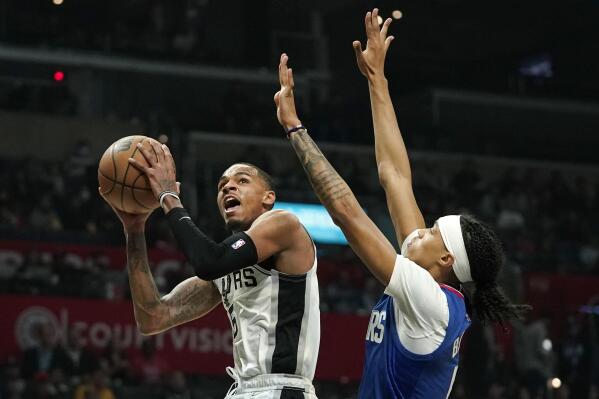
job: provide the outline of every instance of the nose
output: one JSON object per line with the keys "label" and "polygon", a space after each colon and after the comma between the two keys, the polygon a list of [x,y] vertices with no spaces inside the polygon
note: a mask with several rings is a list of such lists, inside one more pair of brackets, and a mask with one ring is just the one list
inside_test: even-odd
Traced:
{"label": "nose", "polygon": [[237,191],[238,189],[237,185],[233,182],[229,181],[223,186],[222,190],[225,195],[231,191]]}

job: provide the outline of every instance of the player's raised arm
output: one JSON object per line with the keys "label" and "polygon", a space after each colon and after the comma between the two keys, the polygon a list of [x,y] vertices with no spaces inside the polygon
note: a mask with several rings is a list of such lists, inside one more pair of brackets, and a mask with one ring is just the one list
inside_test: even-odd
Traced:
{"label": "player's raised arm", "polygon": [[396,255],[394,248],[363,210],[349,187],[328,161],[311,138],[297,116],[294,102],[293,89],[294,84],[292,70],[287,67],[288,56],[283,54],[280,61],[279,74],[281,89],[275,96],[275,102],[277,106],[277,118],[284,128],[318,198],[326,208],[335,223],[341,228],[352,248],[380,282],[387,286],[393,271]]}
{"label": "player's raised arm", "polygon": [[180,283],[167,295],[161,296],[157,289],[149,266],[145,238],[145,223],[150,213],[140,215],[134,214],[129,214],[113,208],[115,212],[123,224],[126,238],[127,268],[134,309],[134,314],[138,328],[142,334],[149,335],[158,333],[180,324],[203,316],[215,307],[220,301],[220,294],[212,282],[200,280],[196,277],[190,278]]}
{"label": "player's raised arm", "polygon": [[425,222],[416,201],[412,187],[412,177],[409,159],[406,149],[398,124],[388,88],[388,82],[384,74],[384,65],[387,51],[394,37],[386,35],[392,19],[387,19],[380,29],[377,20],[379,11],[375,9],[365,15],[365,25],[367,37],[367,46],[363,52],[360,41],[354,41],[353,45],[360,71],[368,80],[375,137],[375,148],[379,179],[385,191],[389,209],[399,243],[403,241],[414,230],[425,227]]}

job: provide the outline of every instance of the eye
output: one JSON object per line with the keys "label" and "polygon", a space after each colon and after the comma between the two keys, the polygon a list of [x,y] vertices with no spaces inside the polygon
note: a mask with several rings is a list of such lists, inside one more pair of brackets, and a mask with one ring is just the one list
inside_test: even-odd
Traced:
{"label": "eye", "polygon": [[241,178],[240,181],[242,183],[249,183],[249,180],[245,178]]}

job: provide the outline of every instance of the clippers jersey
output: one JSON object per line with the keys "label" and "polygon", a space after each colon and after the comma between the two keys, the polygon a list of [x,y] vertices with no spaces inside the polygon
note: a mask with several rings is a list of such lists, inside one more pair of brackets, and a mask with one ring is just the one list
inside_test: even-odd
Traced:
{"label": "clippers jersey", "polygon": [[320,341],[320,317],[318,284],[316,272],[317,267],[316,250],[314,248],[315,256],[312,268],[304,275],[289,275],[257,265],[238,270],[214,281],[221,294],[224,307],[228,314],[232,329],[234,366],[240,378],[245,379],[266,374],[294,374],[313,380]]}
{"label": "clippers jersey", "polygon": [[392,278],[384,294],[373,310],[367,332],[365,360],[359,395],[360,399],[448,399],[457,372],[461,339],[470,322],[466,309],[463,294],[451,287],[436,283],[427,271],[403,256],[398,255]]}

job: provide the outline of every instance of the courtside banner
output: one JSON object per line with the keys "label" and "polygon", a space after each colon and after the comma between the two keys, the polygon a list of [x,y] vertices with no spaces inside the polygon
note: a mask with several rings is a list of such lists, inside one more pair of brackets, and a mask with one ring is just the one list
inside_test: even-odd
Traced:
{"label": "courtside banner", "polygon": [[[144,338],[138,332],[134,321],[132,304],[128,302],[114,302],[65,298],[0,295],[0,307],[2,314],[0,325],[0,365],[10,357],[18,357],[22,351],[35,343],[34,326],[42,321],[52,325],[58,339],[62,340],[69,328],[76,330],[86,346],[101,353],[111,340],[118,340],[132,357],[136,355]],[[226,366],[232,366],[230,322],[220,306],[205,317],[156,335],[156,344],[159,356],[163,357],[171,368],[193,373],[224,375]],[[321,379],[356,381],[361,377],[364,348],[364,337],[368,321],[366,317],[323,314],[322,319],[322,334],[321,347],[316,375]]]}

